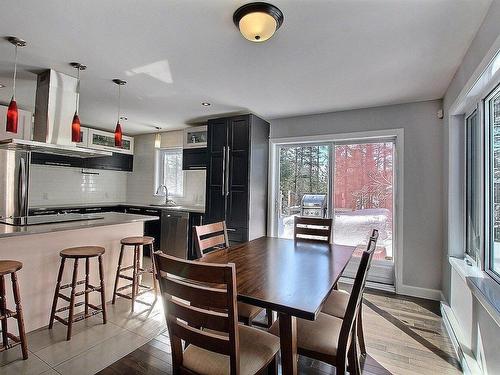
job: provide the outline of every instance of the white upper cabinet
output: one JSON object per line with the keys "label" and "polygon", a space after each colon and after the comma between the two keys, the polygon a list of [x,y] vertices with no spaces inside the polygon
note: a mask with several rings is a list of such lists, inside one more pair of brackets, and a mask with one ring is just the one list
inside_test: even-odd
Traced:
{"label": "white upper cabinet", "polygon": [[134,150],[134,139],[135,138],[123,135],[123,144],[122,148],[115,147],[114,142],[114,133],[105,131],[82,127],[81,130],[81,134],[82,142],[76,145],[82,147],[94,149],[103,150],[122,153],[129,154],[133,154]]}
{"label": "white upper cabinet", "polygon": [[33,119],[32,113],[24,110],[18,110],[18,130],[17,134],[5,131],[6,125],[6,120],[8,107],[6,106],[0,105],[0,140],[7,139],[18,139],[31,140],[32,129]]}

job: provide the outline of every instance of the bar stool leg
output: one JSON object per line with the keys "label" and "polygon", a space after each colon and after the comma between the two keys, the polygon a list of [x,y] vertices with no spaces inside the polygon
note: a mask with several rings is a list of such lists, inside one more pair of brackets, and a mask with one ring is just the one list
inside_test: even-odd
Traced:
{"label": "bar stool leg", "polygon": [[[86,258],[85,261],[86,261],[85,268],[85,290],[86,292],[89,288],[89,283],[90,263],[90,258]],[[87,316],[89,312],[89,294],[87,291],[85,294],[85,306],[84,310],[85,316]]]}
{"label": "bar stool leg", "polygon": [[68,342],[71,338],[72,332],[72,327],[74,315],[74,311],[75,297],[77,283],[78,269],[78,259],[74,259],[74,266],[72,282],[71,289],[70,304],[69,308],[68,321],[67,340]]}
{"label": "bar stool leg", "polygon": [[[0,276],[0,315],[5,315],[7,306],[6,305],[6,292],[5,281],[4,276]],[[7,324],[7,318],[1,320],[2,334],[2,342],[4,347],[8,346]]]}
{"label": "bar stool leg", "polygon": [[114,288],[112,302],[112,304],[115,304],[119,278],[122,261],[123,257],[124,246],[122,243],[119,257],[118,264],[116,274]]}
{"label": "bar stool leg", "polygon": [[152,264],[152,277],[153,285],[155,296],[155,301],[156,301],[158,294],[158,285],[157,272],[155,263],[154,258],[154,249],[153,244],[150,245],[150,249]]}
{"label": "bar stool leg", "polygon": [[134,310],[134,306],[137,293],[138,275],[138,247],[137,244],[134,248],[133,268],[132,285],[132,293],[131,297],[132,305],[132,313]]}
{"label": "bar stool leg", "polygon": [[60,290],[60,286],[63,274],[65,262],[65,258],[61,258],[60,266],[56,285],[53,302],[51,312],[49,324],[49,329],[52,329],[54,320],[55,313],[57,306],[58,297]]}
{"label": "bar stool leg", "polygon": [[103,320],[103,324],[107,324],[106,303],[105,293],[104,276],[103,265],[102,256],[98,257],[99,268],[100,286],[102,313]]}
{"label": "bar stool leg", "polygon": [[25,332],[23,315],[20,297],[18,281],[16,271],[11,274],[12,287],[13,291],[14,301],[16,305],[16,310],[17,320],[18,324],[19,338],[21,342],[21,350],[22,348],[23,359],[28,359],[27,341]]}

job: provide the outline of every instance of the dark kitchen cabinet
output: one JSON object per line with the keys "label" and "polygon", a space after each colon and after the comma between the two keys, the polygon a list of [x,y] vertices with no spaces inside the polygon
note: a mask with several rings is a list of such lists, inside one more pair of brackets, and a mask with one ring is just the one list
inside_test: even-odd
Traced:
{"label": "dark kitchen cabinet", "polygon": [[82,158],[60,155],[38,153],[34,152],[32,153],[31,162],[34,164],[68,167],[109,170],[126,171],[133,171],[133,155],[120,153],[113,153],[112,156],[95,157],[87,158]]}
{"label": "dark kitchen cabinet", "polygon": [[129,154],[119,153],[114,153],[110,156],[94,157],[85,159],[84,166],[85,164],[85,168],[94,169],[112,170],[121,171],[133,171],[133,155]]}
{"label": "dark kitchen cabinet", "polygon": [[199,170],[206,169],[207,163],[207,148],[193,148],[191,149],[183,149],[183,159],[182,164],[183,162],[182,169],[185,170]]}
{"label": "dark kitchen cabinet", "polygon": [[233,242],[241,242],[253,239],[266,234],[267,210],[267,183],[269,123],[254,115],[253,114],[208,120],[208,137],[207,144],[208,158],[206,188],[206,209],[205,222],[210,223],[225,220],[228,228],[229,239]]}
{"label": "dark kitchen cabinet", "polygon": [[55,166],[83,168],[85,159],[81,158],[62,155],[47,154],[43,153],[31,152],[31,163],[34,164]]}

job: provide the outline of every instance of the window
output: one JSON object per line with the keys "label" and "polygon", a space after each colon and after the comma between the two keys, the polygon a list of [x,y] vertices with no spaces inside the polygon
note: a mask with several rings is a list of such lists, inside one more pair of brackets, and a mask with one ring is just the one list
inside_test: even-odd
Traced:
{"label": "window", "polygon": [[172,148],[168,149],[162,149],[156,150],[155,191],[155,193],[160,185],[164,185],[168,188],[169,196],[175,196],[179,197],[183,196],[183,181],[182,158],[182,148]]}
{"label": "window", "polygon": [[494,277],[498,279],[500,276],[500,86],[485,99],[485,123],[488,130],[488,185],[488,202],[487,200],[488,228],[489,245],[486,252],[485,267],[487,272]]}
{"label": "window", "polygon": [[481,241],[481,221],[482,215],[481,192],[481,156],[480,152],[481,148],[481,128],[479,125],[477,109],[471,115],[466,118],[466,253],[473,261],[477,263],[480,255]]}

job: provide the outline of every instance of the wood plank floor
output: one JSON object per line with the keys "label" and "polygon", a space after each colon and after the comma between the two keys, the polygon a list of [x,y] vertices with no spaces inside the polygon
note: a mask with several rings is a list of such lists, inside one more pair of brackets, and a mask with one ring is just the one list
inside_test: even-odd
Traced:
{"label": "wood plank floor", "polygon": [[[368,354],[366,359],[362,361],[363,374],[379,375],[392,374],[461,374],[459,363],[455,356],[451,342],[445,331],[439,311],[438,302],[375,292],[366,292],[363,308],[364,327]],[[166,330],[150,342],[98,373],[104,375],[129,374],[172,374],[169,337]],[[299,357],[299,374],[322,375],[335,374],[335,370],[327,364],[304,357]]]}

